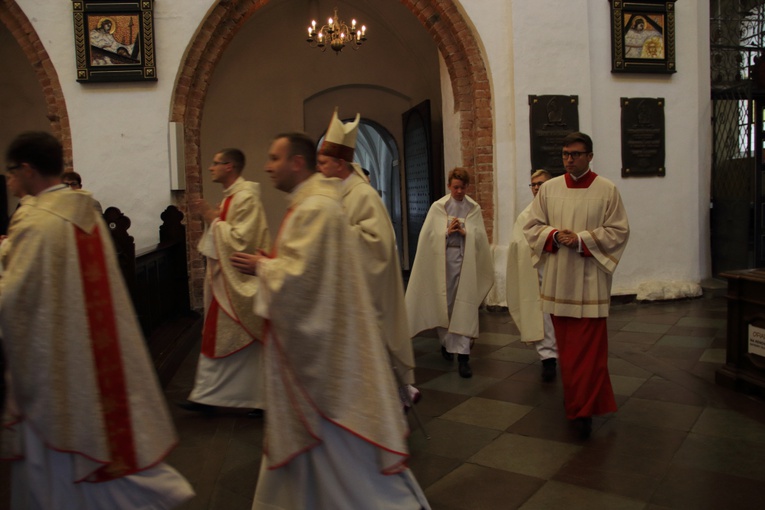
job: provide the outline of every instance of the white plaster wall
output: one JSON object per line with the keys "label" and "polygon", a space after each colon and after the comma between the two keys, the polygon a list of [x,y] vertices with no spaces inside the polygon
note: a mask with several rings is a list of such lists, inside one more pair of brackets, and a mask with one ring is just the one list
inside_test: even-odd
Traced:
{"label": "white plaster wall", "polygon": [[158,83],[83,84],[77,83],[71,1],[17,0],[18,4],[33,25],[56,69],[65,99],[72,133],[74,170],[83,176],[84,187],[94,193],[104,207],[115,206],[133,220],[130,232],[135,239],[137,250],[157,244],[161,212],[172,202],[169,180],[169,164],[167,136],[171,97],[178,69],[189,41],[215,0],[187,0],[182,2],[160,1],[155,3],[155,39]]}
{"label": "white plaster wall", "polygon": [[[614,278],[613,290],[615,294],[635,293],[640,282],[676,280],[700,281],[710,275],[709,255],[708,203],[711,160],[709,146],[711,141],[708,42],[708,2],[677,2],[676,48],[678,72],[672,75],[615,75],[610,72],[610,3],[599,0],[567,0],[564,4],[557,0],[511,1],[462,0],[461,5],[475,27],[486,49],[484,55],[491,71],[496,143],[497,219],[494,242],[501,246],[507,245],[515,216],[532,200],[528,185],[529,155],[528,96],[548,94],[579,95],[580,129],[594,137],[593,170],[617,183],[630,216],[631,240]],[[621,179],[620,97],[663,97],[666,101],[666,177]],[[447,141],[460,122],[444,100],[445,131],[449,120]],[[442,87],[447,80],[442,65]]]}

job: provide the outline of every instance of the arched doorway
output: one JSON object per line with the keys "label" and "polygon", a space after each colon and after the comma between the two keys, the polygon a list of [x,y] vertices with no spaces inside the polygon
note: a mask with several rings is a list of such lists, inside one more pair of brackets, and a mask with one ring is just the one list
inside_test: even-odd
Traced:
{"label": "arched doorway", "polygon": [[[424,0],[416,3],[402,2],[404,6],[427,32],[440,53],[452,84],[454,109],[460,114],[460,141],[461,162],[473,175],[476,191],[483,205],[488,234],[492,236],[494,219],[493,122],[488,74],[476,36],[452,0]],[[186,54],[175,90],[170,121],[184,123],[187,189],[185,199],[190,200],[202,196],[200,169],[204,167],[201,162],[202,116],[213,73],[234,36],[254,13],[266,8],[271,9],[274,3],[267,0],[233,0],[219,3],[212,9],[198,31]],[[190,250],[192,272],[190,276],[194,306],[199,308],[204,275],[203,264],[194,250]],[[202,222],[190,219],[188,233],[190,246],[195,246],[203,230]],[[303,79],[314,79],[311,75]]]}

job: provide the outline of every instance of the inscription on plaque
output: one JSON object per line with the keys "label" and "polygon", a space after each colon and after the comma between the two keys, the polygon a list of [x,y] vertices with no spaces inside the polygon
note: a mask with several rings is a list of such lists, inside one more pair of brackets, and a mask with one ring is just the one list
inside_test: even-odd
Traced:
{"label": "inscription on plaque", "polygon": [[664,98],[621,98],[621,134],[622,156],[622,177],[641,176],[665,176],[665,139]]}
{"label": "inscription on plaque", "polygon": [[556,176],[565,172],[561,156],[563,138],[570,133],[579,130],[578,107],[578,96],[552,95],[529,95],[530,113],[530,132],[531,170],[544,169]]}

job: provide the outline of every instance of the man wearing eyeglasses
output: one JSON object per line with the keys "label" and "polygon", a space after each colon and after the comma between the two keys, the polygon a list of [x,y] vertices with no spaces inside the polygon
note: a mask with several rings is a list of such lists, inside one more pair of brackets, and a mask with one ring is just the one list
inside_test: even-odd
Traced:
{"label": "man wearing eyeglasses", "polygon": [[231,265],[230,256],[235,252],[256,253],[260,250],[269,250],[271,242],[264,209],[261,202],[259,184],[247,181],[241,176],[245,163],[245,156],[239,149],[229,148],[216,153],[209,168],[213,181],[224,186],[224,200],[219,207],[213,207],[201,198],[191,202],[190,208],[193,213],[203,218],[206,228],[197,248],[206,257],[205,294],[205,312],[201,350],[193,389],[187,401],[179,404],[183,409],[209,414],[219,407],[249,408],[249,417],[260,417],[265,406],[265,395],[261,341],[263,326],[262,319],[252,313],[252,299],[259,289],[258,277],[243,274]]}
{"label": "man wearing eyeglasses", "polygon": [[552,314],[564,391],[566,415],[579,429],[580,437],[587,439],[592,430],[592,416],[615,412],[616,406],[607,366],[608,347],[606,321],[609,310],[612,275],[624,251],[629,235],[628,219],[619,193],[614,183],[590,170],[593,153],[592,139],[584,133],[576,132],[564,137],[562,155],[566,173],[545,183],[531,206],[531,215],[524,227],[524,234],[533,251],[532,260],[535,265],[545,262],[541,291],[543,311]]}
{"label": "man wearing eyeglasses", "polygon": [[95,211],[91,196],[71,190],[62,183],[63,149],[58,139],[46,132],[30,132],[17,136],[6,152],[6,168],[23,192],[35,197],[22,207],[24,213],[14,217],[2,262],[4,269],[0,283],[0,325],[10,382],[3,419],[0,459],[12,459],[11,508],[74,508],[86,510],[113,508],[172,508],[193,497],[193,489],[180,474],[162,462],[178,440],[125,287],[107,225]]}
{"label": "man wearing eyeglasses", "polygon": [[[82,188],[82,179],[79,173],[73,171],[69,171],[63,173],[61,177],[62,183],[68,186],[73,190],[77,190],[85,192]],[[96,210],[100,213],[98,214],[103,214],[103,210],[101,204],[96,200],[94,200]]]}
{"label": "man wearing eyeglasses", "polygon": [[[532,261],[532,252],[523,234],[523,228],[531,215],[531,203],[519,215],[515,223],[509,247],[506,283],[506,293],[509,311],[521,334],[521,341],[528,343],[533,343],[542,362],[542,380],[549,383],[556,378],[557,352],[554,330],[550,313],[542,313],[542,303],[540,293],[540,285],[544,267],[541,263],[535,267]],[[543,168],[532,173],[529,186],[535,198],[543,184],[553,176]]]}

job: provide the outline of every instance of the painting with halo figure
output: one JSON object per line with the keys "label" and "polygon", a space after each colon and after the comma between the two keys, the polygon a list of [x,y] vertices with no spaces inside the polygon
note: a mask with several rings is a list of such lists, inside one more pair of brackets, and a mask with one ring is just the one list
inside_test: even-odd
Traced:
{"label": "painting with halo figure", "polygon": [[673,73],[677,72],[675,57],[675,0],[646,0],[634,1],[610,0],[611,6],[612,73]]}
{"label": "painting with halo figure", "polygon": [[153,0],[122,1],[118,2],[111,0],[72,0],[73,9],[77,70],[77,82],[151,81],[157,81],[156,65],[154,59],[153,14]]}

